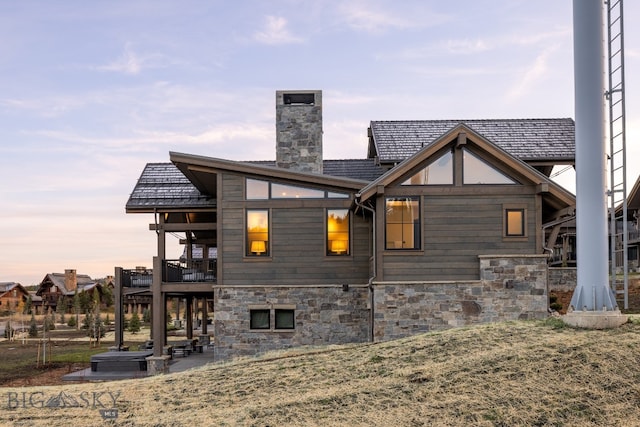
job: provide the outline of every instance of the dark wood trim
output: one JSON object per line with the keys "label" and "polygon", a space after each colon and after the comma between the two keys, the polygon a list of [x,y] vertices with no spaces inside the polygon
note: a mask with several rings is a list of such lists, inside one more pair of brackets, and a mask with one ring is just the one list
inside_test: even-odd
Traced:
{"label": "dark wood trim", "polygon": [[149,230],[154,231],[159,230],[163,230],[169,232],[196,231],[208,231],[217,229],[217,223],[165,223],[163,220],[162,224],[149,224]]}

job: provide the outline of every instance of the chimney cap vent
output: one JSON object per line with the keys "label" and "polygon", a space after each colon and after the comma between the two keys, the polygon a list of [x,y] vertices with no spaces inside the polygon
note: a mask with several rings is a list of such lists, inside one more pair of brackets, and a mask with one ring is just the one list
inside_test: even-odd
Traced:
{"label": "chimney cap vent", "polygon": [[286,105],[315,105],[315,93],[284,93],[283,96],[283,103]]}

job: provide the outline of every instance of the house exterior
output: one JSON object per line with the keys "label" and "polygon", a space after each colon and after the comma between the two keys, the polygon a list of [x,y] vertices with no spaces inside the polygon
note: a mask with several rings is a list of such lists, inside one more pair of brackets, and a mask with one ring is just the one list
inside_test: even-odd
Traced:
{"label": "house exterior", "polygon": [[75,294],[83,291],[92,293],[95,287],[102,295],[102,285],[87,275],[79,274],[73,269],[68,269],[63,273],[48,273],[39,284],[35,294],[42,298],[42,309],[45,314],[48,311],[56,311],[58,303],[63,297],[67,298],[69,305]]}
{"label": "house exterior", "polygon": [[[292,346],[389,340],[411,334],[481,322],[544,317],[547,313],[547,258],[559,232],[559,224],[574,213],[575,196],[549,179],[553,165],[574,163],[574,127],[572,119],[392,121],[371,121],[366,159],[322,160],[322,91],[277,91],[276,96],[276,161],[241,162],[176,152],[170,153],[171,163],[151,163],[145,167],[127,203],[126,212],[152,214],[150,228],[159,235],[153,270],[153,319],[164,319],[167,297],[212,299],[214,304],[214,352],[218,360]],[[165,238],[168,233],[183,233],[187,256],[179,260],[166,259]],[[166,338],[165,326],[154,322],[154,355],[159,356]],[[193,247],[200,247],[200,258],[193,256]],[[208,256],[215,247],[215,258]]]}
{"label": "house exterior", "polygon": [[13,282],[0,282],[0,313],[14,313],[21,312],[21,306],[24,307],[29,295],[28,291],[19,283]]}
{"label": "house exterior", "polygon": [[[632,271],[640,271],[640,229],[639,225],[640,211],[640,178],[639,176],[627,196],[627,241],[628,249],[627,256],[628,268]],[[616,208],[617,229],[616,231],[620,237],[616,240],[618,241],[616,252],[622,251],[621,247],[622,243],[620,238],[624,230],[622,222],[622,213],[623,205]],[[621,255],[616,254],[617,258],[617,266],[621,266],[622,262]]]}

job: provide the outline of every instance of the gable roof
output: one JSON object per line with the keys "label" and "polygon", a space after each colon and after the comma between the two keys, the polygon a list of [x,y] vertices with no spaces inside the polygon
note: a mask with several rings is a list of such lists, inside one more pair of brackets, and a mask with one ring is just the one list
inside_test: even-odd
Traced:
{"label": "gable roof", "polygon": [[573,120],[568,117],[558,119],[507,119],[485,120],[431,120],[409,121],[371,121],[368,157],[373,158],[377,156],[381,163],[397,163],[413,155],[423,148],[431,144],[457,126],[463,124],[518,159],[534,164],[573,164],[575,160],[575,125]]}
{"label": "gable roof", "polygon": [[[640,175],[636,180],[633,186],[629,192],[628,190],[627,199],[627,210],[640,210]],[[624,204],[620,203],[616,208],[616,213],[619,213],[622,209]]]}
{"label": "gable roof", "polygon": [[465,138],[470,137],[475,144],[502,163],[516,170],[533,183],[544,187],[544,192],[548,192],[553,198],[558,208],[575,205],[575,196],[526,163],[510,154],[464,124],[459,124],[439,138],[417,152],[362,189],[355,197],[363,202],[376,194],[378,187],[390,185],[412,169],[418,166],[458,138],[459,134],[465,134]]}
{"label": "gable roof", "polygon": [[12,282],[0,282],[0,297],[1,297],[15,289],[27,296],[29,295],[29,293],[20,283]]}
{"label": "gable roof", "polygon": [[[71,295],[76,292],[73,290],[68,290],[65,285],[65,273],[48,273],[38,287],[37,294],[41,295],[45,287],[56,286],[63,295]],[[96,285],[95,281],[90,276],[81,274],[76,274],[77,291],[88,290]]]}

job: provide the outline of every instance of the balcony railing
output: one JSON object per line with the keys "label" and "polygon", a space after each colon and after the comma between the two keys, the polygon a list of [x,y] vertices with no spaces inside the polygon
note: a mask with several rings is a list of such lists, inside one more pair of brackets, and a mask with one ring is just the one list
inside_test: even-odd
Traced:
{"label": "balcony railing", "polygon": [[122,283],[123,287],[136,288],[147,288],[151,287],[153,280],[153,274],[149,271],[141,272],[134,270],[123,270],[122,275]]}
{"label": "balcony railing", "polygon": [[216,275],[217,259],[210,259],[206,260],[198,259],[196,260],[167,260],[163,261],[163,275],[162,279],[164,282],[177,283],[183,282],[187,283],[198,282],[216,282]]}

